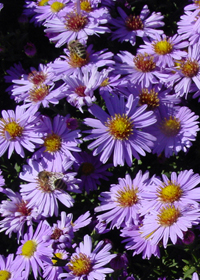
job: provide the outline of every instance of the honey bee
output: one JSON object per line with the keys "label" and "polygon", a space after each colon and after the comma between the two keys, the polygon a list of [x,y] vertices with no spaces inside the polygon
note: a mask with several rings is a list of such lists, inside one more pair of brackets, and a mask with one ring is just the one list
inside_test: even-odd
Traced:
{"label": "honey bee", "polygon": [[86,49],[82,43],[81,43],[77,40],[73,40],[68,43],[68,48],[70,52],[70,53],[75,54],[79,57],[83,59],[86,59],[87,55]]}
{"label": "honey bee", "polygon": [[44,187],[46,190],[53,191],[58,189],[62,189],[62,190],[66,189],[67,186],[63,179],[61,179],[65,176],[61,173],[57,172],[50,172],[45,170],[38,172],[38,177],[40,184],[44,190]]}

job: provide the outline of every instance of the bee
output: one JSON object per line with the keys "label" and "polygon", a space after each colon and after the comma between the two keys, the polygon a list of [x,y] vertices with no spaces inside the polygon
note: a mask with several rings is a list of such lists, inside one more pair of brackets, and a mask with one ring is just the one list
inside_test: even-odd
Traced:
{"label": "bee", "polygon": [[75,54],[79,57],[83,59],[86,59],[87,55],[86,49],[82,43],[81,43],[77,40],[73,40],[68,43],[68,48],[71,54]]}
{"label": "bee", "polygon": [[65,176],[61,173],[57,172],[48,172],[50,171],[43,170],[38,173],[38,178],[43,189],[45,188],[46,190],[53,191],[57,189],[66,189],[67,186],[63,179],[61,179]]}

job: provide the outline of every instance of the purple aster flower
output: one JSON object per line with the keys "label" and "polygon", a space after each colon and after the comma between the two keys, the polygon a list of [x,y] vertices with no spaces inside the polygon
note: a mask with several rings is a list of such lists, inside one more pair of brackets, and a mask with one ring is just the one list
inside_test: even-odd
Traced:
{"label": "purple aster flower", "polygon": [[130,227],[126,227],[121,230],[121,234],[120,235],[125,238],[122,242],[124,243],[124,242],[128,243],[125,245],[126,250],[133,250],[133,256],[137,255],[142,253],[142,258],[145,259],[145,258],[150,259],[152,255],[153,255],[159,258],[160,257],[160,253],[159,246],[157,245],[152,244],[149,240],[141,236],[142,232],[141,233],[140,227],[134,225]]}
{"label": "purple aster flower", "polygon": [[112,184],[109,192],[102,192],[100,197],[101,205],[95,208],[95,212],[107,211],[106,212],[97,216],[98,220],[103,221],[107,224],[111,223],[109,228],[113,228],[115,227],[119,228],[124,225],[129,227],[135,224],[137,225],[139,221],[139,210],[141,206],[142,198],[142,193],[147,183],[148,183],[149,174],[147,171],[143,176],[140,170],[136,175],[133,181],[128,173],[124,178],[118,178],[118,184]]}
{"label": "purple aster flower", "polygon": [[198,275],[195,271],[192,276],[192,280],[199,280],[199,279]]}
{"label": "purple aster flower", "polygon": [[143,224],[140,229],[142,233],[142,237],[145,238],[155,245],[158,245],[161,240],[162,240],[163,245],[165,249],[168,243],[169,237],[173,244],[177,244],[177,238],[184,239],[184,233],[195,224],[199,224],[200,213],[200,209],[195,207],[191,205],[180,208],[173,205],[172,203],[168,205],[164,206],[157,211],[151,208],[151,212],[145,215],[143,222]]}
{"label": "purple aster flower", "polygon": [[[169,157],[175,154],[175,155],[182,150],[186,153],[191,146],[193,141],[195,141],[199,128],[198,124],[200,123],[197,120],[199,116],[198,116],[187,107],[183,106],[184,107],[177,107],[161,106],[157,112],[156,110],[157,119],[157,123],[151,126],[151,130],[149,130],[157,139],[156,143],[153,149],[153,153],[157,153],[158,156],[164,151],[165,157]],[[146,130],[148,133],[148,128]]]}
{"label": "purple aster flower", "polygon": [[67,215],[65,211],[64,213],[62,210],[61,215],[61,220],[57,220],[57,223],[53,223],[52,230],[50,234],[44,237],[46,241],[47,240],[53,240],[53,247],[56,248],[63,249],[67,247],[68,248],[72,247],[72,241],[74,237],[74,232],[78,231],[79,229],[88,225],[91,221],[91,219],[89,211],[82,215],[78,217],[77,221],[73,221],[73,217],[72,213]]}
{"label": "purple aster flower", "polygon": [[80,72],[80,69],[84,68],[85,66],[89,68],[93,65],[97,67],[102,67],[111,66],[115,63],[112,58],[113,58],[113,54],[112,52],[108,52],[106,49],[96,52],[93,49],[93,45],[89,45],[86,49],[86,58],[82,58],[73,53],[72,53],[67,49],[62,50],[64,51],[65,55],[62,55],[54,61],[51,65],[54,75],[56,80],[62,79],[63,76],[69,76],[74,73],[76,72]]}
{"label": "purple aster flower", "polygon": [[22,272],[20,269],[17,269],[16,271],[15,264],[14,254],[10,254],[6,257],[0,254],[0,275],[2,279],[16,280],[23,280],[25,279],[21,276]]}
{"label": "purple aster flower", "polygon": [[96,35],[105,33],[110,31],[108,27],[103,25],[107,23],[109,15],[106,8],[92,10],[89,6],[87,10],[88,11],[82,10],[78,7],[77,3],[74,4],[78,11],[76,11],[73,9],[60,18],[56,17],[50,20],[47,20],[44,24],[46,28],[45,31],[48,35],[50,32],[50,41],[56,43],[54,47],[60,47],[67,43],[67,44],[72,40],[78,40],[83,43],[87,41],[88,36],[96,34]]}
{"label": "purple aster flower", "polygon": [[67,126],[67,121],[70,116],[68,115],[65,117],[58,115],[54,117],[53,122],[48,116],[42,116],[41,119],[42,124],[40,130],[45,131],[45,135],[43,139],[44,141],[42,146],[33,156],[34,160],[35,159],[45,158],[47,162],[48,161],[61,162],[67,158],[74,160],[75,159],[71,152],[77,152],[81,151],[79,147],[76,146],[82,141],[76,138],[80,137],[79,130],[70,130]]}
{"label": "purple aster flower", "polygon": [[132,155],[139,160],[139,154],[144,156],[146,155],[145,151],[150,152],[154,142],[156,139],[150,134],[142,131],[142,128],[149,126],[156,122],[155,118],[152,111],[144,112],[148,106],[144,105],[137,109],[138,99],[134,99],[132,94],[128,97],[127,103],[123,96],[119,97],[115,96],[105,96],[106,107],[107,107],[109,114],[104,111],[98,106],[95,104],[91,106],[89,110],[97,119],[87,118],[84,120],[85,124],[95,128],[85,132],[92,133],[84,139],[87,140],[98,138],[87,147],[90,149],[94,149],[93,154],[95,156],[101,152],[100,160],[104,163],[106,163],[113,153],[113,162],[114,166],[123,165],[125,161],[130,167],[132,164]]}
{"label": "purple aster flower", "polygon": [[117,253],[117,256],[111,260],[110,264],[111,268],[113,268],[115,270],[122,270],[122,269],[127,267],[128,265],[128,259],[126,253],[121,254],[120,252],[118,255]]}
{"label": "purple aster flower", "polygon": [[188,245],[192,244],[193,243],[195,239],[195,235],[193,231],[191,230],[186,231],[188,232],[184,232],[184,236],[182,242],[183,244]]}
{"label": "purple aster flower", "polygon": [[30,57],[34,57],[37,52],[37,50],[34,44],[30,42],[26,42],[28,43],[24,46],[24,51],[27,56]]}
{"label": "purple aster flower", "polygon": [[75,172],[71,173],[66,171],[73,165],[73,161],[68,161],[66,160],[56,164],[56,166],[53,162],[47,161],[49,162],[42,161],[38,162],[30,159],[28,161],[28,165],[23,166],[23,172],[20,173],[20,178],[30,183],[20,185],[20,191],[24,200],[28,202],[28,207],[37,207],[39,213],[46,217],[55,215],[58,216],[58,204],[57,200],[64,204],[68,208],[73,206],[74,200],[68,193],[67,191],[80,192],[77,184],[80,180],[73,177],[77,174]]}
{"label": "purple aster flower", "polygon": [[66,98],[69,103],[77,108],[83,113],[83,109],[82,108],[84,105],[89,106],[93,105],[91,104],[96,101],[96,96],[95,98],[94,92],[101,84],[104,78],[102,74],[96,69],[98,69],[96,65],[91,66],[93,67],[86,67],[81,70],[83,71],[78,71],[69,77],[70,76],[66,75],[63,78],[64,83],[65,81],[63,93],[67,98]]}
{"label": "purple aster flower", "polygon": [[37,208],[29,208],[27,205],[28,203],[22,199],[21,195],[7,188],[8,189],[2,189],[1,192],[8,196],[9,200],[3,200],[0,205],[0,212],[2,219],[0,222],[0,231],[6,231],[5,233],[9,235],[10,238],[12,233],[13,232],[17,233],[18,241],[24,233],[24,229],[25,223],[28,227],[29,226],[33,224],[33,222],[37,222],[40,218]]}
{"label": "purple aster flower", "polygon": [[169,67],[171,67],[175,65],[175,61],[180,60],[187,55],[187,51],[183,51],[180,49],[184,49],[189,46],[187,41],[183,41],[182,37],[178,35],[177,34],[172,37],[168,37],[164,34],[162,35],[156,34],[154,39],[149,40],[148,38],[144,38],[145,45],[140,45],[138,51],[140,53],[146,53],[150,54],[154,56],[156,61],[156,65],[162,68]]}
{"label": "purple aster flower", "polygon": [[182,96],[181,97],[185,95],[185,98],[187,98],[188,93],[192,90],[192,85],[196,85],[197,88],[200,89],[200,59],[199,44],[195,44],[193,45],[188,47],[188,53],[187,57],[184,58],[178,63],[176,67],[172,67],[168,69],[170,72],[170,74],[167,80],[166,79],[166,84],[170,86],[174,85],[174,89],[178,96]]}
{"label": "purple aster flower", "polygon": [[86,235],[84,237],[84,241],[79,244],[79,247],[76,248],[76,252],[72,254],[70,260],[67,265],[68,267],[68,273],[60,274],[60,278],[70,280],[74,279],[75,280],[88,279],[86,280],[105,279],[106,274],[113,272],[113,269],[105,267],[104,266],[110,262],[116,255],[114,254],[110,254],[109,250],[111,249],[111,244],[104,244],[104,241],[100,241],[96,246],[92,252],[92,240],[90,236]]}
{"label": "purple aster flower", "polygon": [[158,210],[162,207],[168,204],[172,204],[181,209],[187,205],[194,205],[194,207],[198,208],[200,200],[200,187],[197,186],[200,184],[200,178],[199,174],[194,174],[193,169],[181,171],[178,175],[173,171],[169,179],[165,174],[162,174],[162,180],[154,176],[151,180],[152,184],[146,187],[143,193],[144,200],[143,201],[141,211],[142,215],[144,215],[152,209]]}
{"label": "purple aster flower", "polygon": [[[4,186],[5,185],[5,181],[2,175],[1,176],[2,172],[0,168],[0,187]],[[0,188],[0,192],[1,190],[3,188]]]}
{"label": "purple aster flower", "polygon": [[142,10],[139,16],[137,16],[130,14],[129,16],[119,7],[118,6],[118,11],[120,15],[120,18],[112,19],[111,23],[114,27],[114,31],[112,33],[112,40],[117,39],[121,42],[126,41],[130,42],[133,46],[136,42],[136,36],[143,38],[147,37],[154,38],[156,34],[162,34],[163,32],[164,31],[155,29],[164,26],[163,20],[163,16],[159,13],[153,13],[149,16],[150,12],[147,5],[145,5]]}
{"label": "purple aster flower", "polygon": [[3,9],[4,5],[3,3],[0,3],[0,11]]}
{"label": "purple aster flower", "polygon": [[35,279],[37,279],[38,275],[39,272],[40,274],[40,268],[44,268],[44,263],[49,261],[50,260],[48,259],[53,257],[53,250],[51,246],[52,241],[45,241],[44,242],[43,237],[46,233],[52,229],[49,226],[46,222],[47,221],[41,221],[38,225],[35,231],[33,231],[33,227],[31,225],[28,230],[28,231],[24,236],[24,240],[21,241],[22,245],[18,248],[16,253],[17,255],[15,262],[15,269],[18,270],[24,270],[23,273],[24,279],[28,279],[29,274],[31,270],[32,269]]}
{"label": "purple aster flower", "polygon": [[139,84],[143,87],[148,87],[152,84],[158,84],[161,80],[166,79],[169,75],[161,72],[159,67],[156,64],[156,60],[154,56],[150,54],[144,53],[146,54],[139,53],[135,56],[130,53],[131,52],[125,51],[121,51],[119,52],[121,53],[116,56],[116,64],[114,72],[116,74],[127,75],[127,79],[132,83],[135,84]]}
{"label": "purple aster flower", "polygon": [[74,130],[78,128],[78,120],[75,118],[69,118],[66,120],[67,126],[67,128],[71,130]]}
{"label": "purple aster flower", "polygon": [[67,266],[66,264],[68,261],[68,254],[65,250],[57,249],[56,249],[53,254],[53,256],[49,262],[44,264],[44,269],[43,276],[45,280],[58,280],[61,273],[63,273],[63,269],[67,270]]}
{"label": "purple aster flower", "polygon": [[91,191],[97,190],[97,186],[102,184],[101,183],[99,179],[108,181],[107,177],[112,175],[112,173],[108,172],[107,169],[113,165],[111,165],[105,164],[103,166],[100,160],[98,155],[94,157],[93,155],[86,152],[81,152],[80,154],[76,154],[75,159],[76,157],[76,160],[74,164],[74,168],[78,175],[81,180],[79,184],[80,188],[88,193]]}
{"label": "purple aster flower", "polygon": [[2,117],[0,120],[0,156],[2,156],[8,148],[8,158],[10,158],[14,150],[22,157],[26,156],[25,155],[23,147],[24,148],[32,153],[36,148],[35,144],[43,144],[44,142],[42,138],[42,134],[40,133],[38,128],[39,124],[39,114],[31,114],[29,110],[27,110],[22,106],[16,106],[15,111],[11,110],[5,111],[4,109],[2,112]]}

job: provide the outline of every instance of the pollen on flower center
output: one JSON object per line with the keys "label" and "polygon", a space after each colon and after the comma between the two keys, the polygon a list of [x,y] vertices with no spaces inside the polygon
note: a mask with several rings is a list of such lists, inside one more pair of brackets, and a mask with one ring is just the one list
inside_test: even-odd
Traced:
{"label": "pollen on flower center", "polygon": [[42,0],[38,2],[38,6],[43,6],[48,5],[48,1],[50,0]]}
{"label": "pollen on flower center", "polygon": [[92,9],[89,1],[87,0],[82,0],[80,4],[81,11],[82,10],[83,10],[87,12],[91,12]]}
{"label": "pollen on flower center", "polygon": [[61,229],[57,228],[55,228],[53,234],[51,235],[51,239],[58,240],[63,233],[63,231]]}
{"label": "pollen on flower center", "polygon": [[81,85],[79,86],[75,89],[75,93],[79,96],[81,97],[85,97],[86,96],[85,93],[86,86]]}
{"label": "pollen on flower center", "polygon": [[128,140],[131,134],[133,134],[133,122],[127,115],[123,114],[124,115],[116,114],[115,113],[115,117],[111,116],[111,118],[109,118],[105,124],[108,128],[109,133],[116,139],[119,140]]}
{"label": "pollen on flower center", "polygon": [[68,265],[68,268],[72,271],[73,275],[77,276],[88,275],[91,270],[92,265],[91,262],[90,258],[85,254],[83,253],[79,253],[79,255],[72,256],[70,261]]}
{"label": "pollen on flower center", "polygon": [[125,20],[125,24],[126,28],[130,31],[137,30],[143,30],[144,26],[142,21],[140,17],[139,16],[135,16],[131,15]]}
{"label": "pollen on flower center", "polygon": [[148,109],[151,110],[153,110],[159,106],[159,101],[158,94],[159,93],[155,92],[155,89],[151,89],[150,92],[147,88],[143,88],[141,94],[139,94],[139,99],[140,97],[139,103],[140,105],[144,105],[144,104],[148,105]]}
{"label": "pollen on flower center", "polygon": [[3,280],[9,280],[11,276],[11,273],[9,271],[5,270],[0,270],[0,279]]}
{"label": "pollen on flower center", "polygon": [[63,3],[56,1],[55,2],[51,4],[51,11],[55,13],[60,11],[60,10],[64,8],[65,5]]}
{"label": "pollen on flower center", "polygon": [[180,130],[181,127],[180,122],[178,119],[173,116],[170,116],[169,119],[166,118],[161,122],[160,129],[164,135],[169,137],[176,136]]}
{"label": "pollen on flower center", "polygon": [[11,138],[14,139],[14,138],[22,136],[23,131],[23,127],[22,127],[17,123],[14,121],[7,123],[4,128],[5,131],[8,132]]}
{"label": "pollen on flower center", "polygon": [[179,210],[173,205],[172,206],[164,207],[161,209],[159,214],[158,215],[158,220],[161,225],[164,226],[168,227],[172,225],[177,221],[181,214]]}
{"label": "pollen on flower center", "polygon": [[47,75],[42,72],[32,71],[33,72],[28,75],[28,80],[34,84],[36,86],[37,86],[45,82],[46,78]]}
{"label": "pollen on flower center", "polygon": [[108,84],[109,86],[109,78],[106,78],[101,84],[100,86],[103,87],[107,86]]}
{"label": "pollen on flower center", "polygon": [[86,162],[84,162],[80,167],[80,171],[82,175],[86,175],[87,176],[94,172],[95,169],[92,163]]}
{"label": "pollen on flower center", "polygon": [[155,70],[156,66],[155,62],[154,61],[154,57],[150,55],[146,54],[148,53],[142,54],[140,53],[138,54],[134,57],[133,62],[135,63],[135,67],[140,71],[143,72],[147,73],[145,72],[150,72],[154,70]]}
{"label": "pollen on flower center", "polygon": [[161,187],[158,193],[158,195],[161,200],[162,201],[166,203],[172,203],[179,200],[182,194],[182,188],[181,190],[180,185],[173,184],[173,183],[169,181],[168,185],[164,185],[164,187]]}
{"label": "pollen on flower center", "polygon": [[170,53],[171,53],[172,49],[173,51],[173,46],[170,42],[165,39],[166,40],[164,40],[157,42],[153,43],[153,46],[156,53],[160,55],[164,55]]}
{"label": "pollen on flower center", "polygon": [[199,71],[199,65],[197,61],[195,60],[191,61],[193,60],[188,59],[187,61],[181,63],[180,66],[180,70],[181,70],[183,75],[187,77],[191,78],[197,75]]}
{"label": "pollen on flower center", "polygon": [[87,52],[86,53],[86,58],[82,58],[75,53],[73,52],[74,53],[70,53],[69,59],[68,61],[69,65],[73,68],[81,68],[83,66],[87,65],[89,61],[89,56]]}
{"label": "pollen on flower center", "polygon": [[124,187],[124,189],[118,191],[116,196],[117,200],[118,203],[120,207],[130,207],[137,203],[138,199],[137,193],[137,189],[131,188],[128,186],[129,187]]}
{"label": "pollen on flower center", "polygon": [[17,212],[19,212],[24,216],[29,216],[31,212],[31,209],[27,207],[28,202],[26,202],[22,200],[18,205],[17,203]]}
{"label": "pollen on flower center", "polygon": [[30,100],[35,103],[36,103],[43,100],[49,93],[49,87],[45,85],[42,85],[38,87],[35,87],[29,91]]}
{"label": "pollen on flower center", "polygon": [[53,254],[56,256],[54,257],[58,258],[56,259],[53,258],[52,257],[52,262],[55,266],[59,260],[56,260],[59,259],[62,260],[63,255],[62,254],[58,252],[58,253]]}
{"label": "pollen on flower center", "polygon": [[34,254],[37,248],[37,244],[36,241],[32,240],[29,240],[25,242],[22,248],[22,253],[20,254],[26,257],[31,258]]}
{"label": "pollen on flower center", "polygon": [[50,134],[44,139],[44,141],[45,151],[50,152],[57,152],[61,147],[61,140],[60,136],[54,133]]}
{"label": "pollen on flower center", "polygon": [[82,29],[86,26],[88,22],[88,18],[87,17],[77,13],[72,13],[74,12],[70,13],[65,17],[66,20],[65,27],[66,25],[66,29],[76,32],[80,31]]}

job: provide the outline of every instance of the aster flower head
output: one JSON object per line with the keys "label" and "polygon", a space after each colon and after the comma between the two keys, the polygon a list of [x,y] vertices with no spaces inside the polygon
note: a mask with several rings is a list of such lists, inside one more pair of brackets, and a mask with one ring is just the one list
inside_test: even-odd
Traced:
{"label": "aster flower head", "polygon": [[83,5],[84,9],[80,9],[82,8],[78,6],[76,1],[75,6],[77,8],[69,10],[64,16],[60,18],[56,17],[50,20],[47,20],[44,24],[46,28],[45,31],[48,35],[50,32],[50,41],[56,43],[54,47],[60,47],[67,43],[67,44],[72,40],[78,40],[83,43],[87,41],[88,36],[102,34],[110,31],[108,27],[103,25],[107,23],[109,16],[107,8],[102,9],[90,10],[90,11]]}
{"label": "aster flower head", "polygon": [[89,110],[97,119],[87,118],[84,120],[85,124],[95,128],[86,132],[92,133],[84,139],[87,140],[98,139],[88,145],[88,149],[94,149],[93,154],[95,156],[101,152],[100,160],[105,164],[112,155],[113,157],[113,162],[114,166],[120,165],[124,165],[125,161],[130,167],[132,164],[132,155],[139,160],[139,154],[144,156],[146,155],[145,151],[151,152],[151,148],[155,139],[151,134],[142,131],[142,128],[152,125],[156,121],[152,111],[143,113],[146,109],[146,105],[137,108],[138,103],[138,99],[134,99],[133,95],[129,96],[126,103],[124,96],[117,97],[116,95],[110,96],[106,95],[105,98],[106,106],[109,113],[107,113],[95,104],[91,106]]}
{"label": "aster flower head", "polygon": [[80,137],[79,130],[70,130],[67,126],[67,120],[69,119],[70,115],[64,117],[60,115],[56,115],[52,121],[49,117],[45,116],[41,116],[41,125],[40,129],[44,132],[43,143],[42,147],[38,151],[34,153],[33,158],[36,159],[44,158],[48,161],[54,161],[55,163],[64,161],[67,157],[74,161],[74,157],[72,152],[79,152],[81,148],[77,147],[81,140],[77,139]]}
{"label": "aster flower head", "polygon": [[114,27],[114,31],[112,33],[112,40],[117,39],[121,42],[126,41],[130,42],[134,46],[136,42],[136,36],[143,38],[147,37],[154,38],[156,34],[161,34],[164,32],[161,30],[157,30],[157,28],[164,26],[163,20],[163,16],[159,13],[153,13],[149,16],[150,12],[147,5],[145,5],[142,10],[140,14],[141,15],[134,16],[136,15],[129,15],[129,16],[119,7],[118,6],[118,10],[120,17],[121,18],[112,19],[111,23]]}
{"label": "aster flower head", "polygon": [[114,71],[113,70],[114,74],[116,74],[127,75],[127,79],[132,83],[141,85],[143,87],[148,87],[152,84],[157,84],[162,80],[167,78],[168,74],[164,73],[161,71],[159,65],[158,67],[156,63],[156,59],[153,54],[143,53],[138,53],[135,57],[134,55],[127,51],[121,51],[119,52],[121,53],[116,56],[116,67]]}
{"label": "aster flower head", "polygon": [[160,106],[159,110],[156,112],[157,118],[157,123],[151,127],[150,131],[157,139],[156,143],[153,149],[153,153],[157,153],[159,155],[164,151],[165,157],[169,157],[175,154],[175,155],[182,150],[182,151],[186,152],[191,146],[193,141],[195,141],[199,128],[197,118],[198,120],[198,116],[187,107],[186,106],[180,107],[172,106],[168,106]]}
{"label": "aster flower head", "polygon": [[125,227],[121,230],[121,234],[120,235],[125,238],[122,242],[124,243],[126,242],[125,248],[128,250],[133,250],[133,256],[137,255],[142,253],[142,258],[145,259],[150,259],[152,255],[157,256],[155,257],[160,257],[160,253],[159,246],[151,243],[151,241],[141,236],[142,233],[140,229],[140,226],[136,226],[134,225],[130,227]]}
{"label": "aster flower head", "polygon": [[168,78],[167,80],[166,78],[166,84],[170,86],[174,86],[174,89],[177,95],[182,97],[183,96],[187,97],[191,90],[194,85],[199,89],[200,89],[200,57],[199,44],[195,44],[193,45],[188,47],[188,55],[180,61],[177,64],[177,66],[169,68],[168,70],[173,71],[171,72],[175,74],[170,74]]}
{"label": "aster flower head", "polygon": [[139,210],[141,206],[142,198],[142,194],[143,190],[148,182],[149,175],[147,171],[143,176],[140,170],[136,175],[133,181],[128,173],[124,178],[119,178],[118,184],[112,184],[109,192],[102,192],[100,197],[101,205],[95,208],[95,212],[105,211],[105,213],[96,215],[99,221],[103,221],[107,224],[111,223],[110,228],[126,226],[130,227],[131,226],[139,223]]}
{"label": "aster flower head", "polygon": [[24,270],[23,275],[25,279],[28,279],[28,276],[32,269],[35,278],[36,280],[41,268],[43,269],[44,263],[49,261],[49,258],[53,257],[53,250],[51,247],[52,241],[44,241],[43,236],[48,233],[51,229],[47,223],[46,221],[41,221],[38,225],[35,231],[34,231],[32,226],[30,226],[27,233],[25,233],[24,238],[21,242],[23,244],[18,247],[16,254],[17,254],[17,256],[15,262],[15,269],[18,270]]}
{"label": "aster flower head", "polygon": [[169,67],[171,67],[175,65],[175,61],[180,60],[184,57],[188,56],[187,55],[187,52],[180,49],[185,49],[188,45],[188,41],[183,41],[182,37],[178,35],[177,34],[172,37],[168,37],[164,34],[162,35],[156,34],[154,39],[150,39],[146,38],[144,40],[145,45],[140,45],[138,51],[140,53],[147,53],[155,56],[156,65],[162,68]]}
{"label": "aster flower head", "polygon": [[81,70],[83,71],[75,72],[73,76],[68,77],[67,75],[62,78],[65,83],[64,87],[65,85],[66,90],[63,91],[63,94],[68,97],[66,98],[69,103],[77,108],[83,113],[83,109],[81,108],[85,105],[90,107],[96,100],[96,98],[94,94],[94,91],[99,87],[103,80],[103,77],[101,73],[97,71],[98,67],[94,65],[91,67],[86,67]]}
{"label": "aster flower head", "polygon": [[199,224],[200,213],[200,209],[195,207],[192,205],[187,205],[181,209],[173,204],[169,204],[162,207],[157,211],[151,209],[151,212],[145,215],[143,222],[143,224],[140,229],[142,233],[142,237],[150,240],[152,244],[158,245],[161,240],[165,249],[166,248],[170,238],[173,244],[177,244],[177,238],[184,239],[184,232],[185,232],[194,225]]}
{"label": "aster flower head", "polygon": [[17,233],[18,240],[20,239],[24,232],[24,227],[25,225],[30,226],[34,223],[32,222],[37,222],[40,218],[40,216],[36,208],[31,208],[27,206],[28,202],[23,200],[20,194],[15,192],[10,189],[5,189],[1,191],[8,196],[9,200],[3,200],[0,205],[0,212],[2,219],[0,222],[0,231],[3,231],[11,237],[12,232]]}
{"label": "aster flower head", "polygon": [[0,156],[2,156],[8,148],[8,157],[9,159],[14,151],[22,157],[25,157],[24,148],[29,151],[32,152],[35,150],[36,146],[35,144],[43,144],[44,140],[40,137],[42,136],[39,130],[39,114],[31,114],[30,111],[25,109],[24,106],[16,106],[15,111],[11,110],[5,111],[4,109],[1,113],[2,117],[0,120]]}
{"label": "aster flower head", "polygon": [[177,174],[176,172],[172,172],[170,178],[164,174],[162,174],[162,180],[155,176],[151,179],[151,185],[145,188],[143,195],[145,199],[142,203],[141,212],[143,216],[151,210],[149,209],[154,209],[158,210],[162,207],[168,204],[172,204],[179,208],[183,208],[187,205],[193,205],[197,208],[199,207],[200,187],[197,186],[200,184],[200,177],[198,174],[194,174],[193,170],[184,170]]}
{"label": "aster flower head", "polygon": [[68,267],[68,273],[64,273],[60,275],[61,278],[65,280],[65,279],[72,280],[72,279],[77,280],[85,279],[89,280],[101,279],[105,279],[106,274],[113,272],[113,269],[105,267],[116,255],[109,252],[111,248],[111,244],[104,244],[104,241],[100,241],[92,251],[92,240],[89,235],[85,235],[83,240],[76,249],[76,252],[71,255],[70,260],[67,265]]}
{"label": "aster flower head", "polygon": [[84,190],[88,193],[91,191],[97,190],[97,186],[101,184],[100,179],[102,180],[106,180],[107,182],[108,178],[107,177],[112,175],[107,169],[113,165],[107,164],[102,165],[101,160],[100,162],[99,156],[93,156],[92,154],[85,152],[81,152],[79,155],[77,152],[76,157],[75,155],[76,160],[74,164],[74,168],[78,175],[81,180],[81,181],[79,185],[82,190]]}
{"label": "aster flower head", "polygon": [[74,178],[76,173],[67,171],[72,165],[74,161],[66,160],[59,164],[59,162],[55,165],[53,162],[41,160],[40,162],[30,159],[28,161],[28,165],[23,166],[23,172],[20,173],[20,178],[30,183],[20,185],[20,191],[24,200],[28,201],[28,207],[37,207],[39,213],[46,217],[55,215],[58,216],[58,200],[62,203],[68,208],[73,206],[74,200],[67,191],[80,192],[77,184],[81,180]]}
{"label": "aster flower head", "polygon": [[10,254],[6,257],[0,254],[0,275],[2,279],[8,279],[13,280],[17,279],[18,280],[22,280],[24,279],[21,274],[22,274],[22,271],[19,269],[16,270],[15,265],[15,263],[14,254]]}

